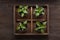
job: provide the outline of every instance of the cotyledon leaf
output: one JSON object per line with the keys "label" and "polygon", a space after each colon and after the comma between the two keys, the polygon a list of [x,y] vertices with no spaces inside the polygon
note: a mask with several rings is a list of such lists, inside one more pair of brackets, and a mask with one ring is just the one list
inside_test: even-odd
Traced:
{"label": "cotyledon leaf", "polygon": [[38,21],[37,20],[36,25],[40,27],[41,25],[42,24]]}
{"label": "cotyledon leaf", "polygon": [[46,13],[42,12],[43,15]]}
{"label": "cotyledon leaf", "polygon": [[46,25],[47,22],[43,22],[43,25]]}
{"label": "cotyledon leaf", "polygon": [[21,17],[24,17],[25,14],[23,13],[21,13]]}
{"label": "cotyledon leaf", "polygon": [[45,32],[44,29],[41,29],[41,33],[44,33]]}
{"label": "cotyledon leaf", "polygon": [[22,10],[24,11],[22,12],[27,14],[28,13],[27,10]]}
{"label": "cotyledon leaf", "polygon": [[23,23],[23,24],[27,24],[27,20],[26,19]]}
{"label": "cotyledon leaf", "polygon": [[21,28],[17,26],[16,30],[19,30]]}
{"label": "cotyledon leaf", "polygon": [[36,8],[39,8],[38,4],[37,6],[36,4]]}
{"label": "cotyledon leaf", "polygon": [[19,8],[23,8],[23,6],[21,5],[19,5]]}
{"label": "cotyledon leaf", "polygon": [[27,7],[29,6],[24,6],[25,9],[29,8]]}

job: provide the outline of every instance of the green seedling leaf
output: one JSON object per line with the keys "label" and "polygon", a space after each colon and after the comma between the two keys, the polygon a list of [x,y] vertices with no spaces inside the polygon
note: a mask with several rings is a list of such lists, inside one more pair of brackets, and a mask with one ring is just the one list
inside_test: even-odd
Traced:
{"label": "green seedling leaf", "polygon": [[43,22],[43,25],[46,25],[47,22]]}
{"label": "green seedling leaf", "polygon": [[23,8],[20,9],[19,7],[17,10],[18,13],[23,11]]}
{"label": "green seedling leaf", "polygon": [[44,29],[46,27],[38,27],[35,29],[39,30],[40,29]]}
{"label": "green seedling leaf", "polygon": [[21,27],[17,26],[16,30],[20,30],[20,28]]}
{"label": "green seedling leaf", "polygon": [[22,29],[26,29],[26,27],[22,27]]}
{"label": "green seedling leaf", "polygon": [[39,8],[38,4],[37,6],[36,4],[36,8]]}
{"label": "green seedling leaf", "polygon": [[23,25],[22,29],[26,29],[25,25],[24,27]]}
{"label": "green seedling leaf", "polygon": [[34,13],[37,18],[41,13],[40,14],[40,9],[39,8],[34,10],[36,11]]}
{"label": "green seedling leaf", "polygon": [[22,22],[20,25],[20,28],[25,29],[27,28],[25,26]]}
{"label": "green seedling leaf", "polygon": [[24,27],[23,23],[20,23],[20,26],[21,28]]}
{"label": "green seedling leaf", "polygon": [[36,30],[36,31],[40,29],[38,27],[34,29]]}
{"label": "green seedling leaf", "polygon": [[45,27],[39,27],[35,28],[36,31],[40,29],[45,29]]}
{"label": "green seedling leaf", "polygon": [[40,13],[45,9],[43,8],[41,8],[39,12]]}
{"label": "green seedling leaf", "polygon": [[27,29],[26,28],[23,23],[20,27],[23,29]]}
{"label": "green seedling leaf", "polygon": [[41,25],[41,29],[44,28],[46,28],[46,26],[47,25],[43,24]]}
{"label": "green seedling leaf", "polygon": [[25,9],[29,8],[27,7],[29,6],[24,6]]}
{"label": "green seedling leaf", "polygon": [[43,15],[46,13],[42,12]]}
{"label": "green seedling leaf", "polygon": [[39,29],[41,29],[45,28],[44,25],[43,27],[39,27]]}
{"label": "green seedling leaf", "polygon": [[44,29],[41,29],[41,33],[44,33],[45,32]]}
{"label": "green seedling leaf", "polygon": [[21,17],[24,17],[25,14],[23,13],[21,13]]}
{"label": "green seedling leaf", "polygon": [[20,21],[19,26],[22,26],[22,23]]}
{"label": "green seedling leaf", "polygon": [[34,12],[40,13],[38,12],[42,9],[38,8],[34,10],[36,11]]}
{"label": "green seedling leaf", "polygon": [[38,27],[38,29],[41,29],[43,27]]}
{"label": "green seedling leaf", "polygon": [[23,22],[23,24],[27,24],[27,20]]}
{"label": "green seedling leaf", "polygon": [[19,5],[19,8],[23,8],[23,6],[21,5]]}
{"label": "green seedling leaf", "polygon": [[35,28],[36,31],[42,29],[44,29],[44,27],[39,27]]}
{"label": "green seedling leaf", "polygon": [[19,9],[23,11],[26,9],[22,8],[23,9]]}
{"label": "green seedling leaf", "polygon": [[37,18],[40,14],[38,13],[37,13],[35,14]]}
{"label": "green seedling leaf", "polygon": [[22,27],[22,30],[25,30],[26,28],[27,27]]}
{"label": "green seedling leaf", "polygon": [[28,13],[27,10],[23,10],[24,15],[26,13]]}
{"label": "green seedling leaf", "polygon": [[35,13],[39,13],[39,10],[35,9],[34,13],[37,14]]}
{"label": "green seedling leaf", "polygon": [[41,23],[37,21],[36,24],[39,28],[41,25]]}
{"label": "green seedling leaf", "polygon": [[21,23],[19,23],[19,24],[16,29],[16,30],[20,30],[20,27]]}

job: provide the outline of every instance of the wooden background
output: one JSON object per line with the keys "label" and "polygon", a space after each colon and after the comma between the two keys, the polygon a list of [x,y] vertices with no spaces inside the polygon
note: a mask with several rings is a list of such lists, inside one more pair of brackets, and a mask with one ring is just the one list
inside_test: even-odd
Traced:
{"label": "wooden background", "polygon": [[[23,0],[25,1],[21,0],[16,1],[18,0],[0,0],[0,40],[42,40],[40,39],[45,40],[60,40],[60,0]],[[49,6],[49,11],[50,9],[49,14],[50,18],[49,16],[50,21],[49,26],[50,24],[49,29],[50,27],[49,32],[49,33],[48,37],[44,37],[42,38],[41,36],[37,36],[31,37],[33,36],[28,36],[28,39],[26,35],[24,39],[24,36],[20,36],[20,38],[15,38],[15,36],[13,34],[13,5],[16,4],[23,4],[21,3],[26,4],[48,4]],[[19,1],[21,2],[18,2]],[[29,37],[30,37],[30,38],[29,39]]]}

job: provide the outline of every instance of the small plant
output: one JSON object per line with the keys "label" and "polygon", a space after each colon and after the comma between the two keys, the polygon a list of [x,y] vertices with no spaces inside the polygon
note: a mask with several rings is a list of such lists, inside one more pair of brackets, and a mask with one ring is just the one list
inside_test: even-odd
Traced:
{"label": "small plant", "polygon": [[27,23],[27,19],[26,21],[20,22],[17,27],[16,30],[18,31],[22,31],[26,30]]}
{"label": "small plant", "polygon": [[17,11],[21,16],[22,17],[23,17],[28,13],[27,8],[28,10],[28,6],[25,6],[19,5],[19,9],[18,7]]}
{"label": "small plant", "polygon": [[41,22],[37,21],[36,24],[35,32],[36,31],[40,31],[38,32],[44,33],[46,28],[46,20],[45,22]]}
{"label": "small plant", "polygon": [[42,15],[46,14],[44,12],[44,8],[43,7],[39,7],[37,4],[36,7],[34,11],[34,15],[37,17],[41,15]]}

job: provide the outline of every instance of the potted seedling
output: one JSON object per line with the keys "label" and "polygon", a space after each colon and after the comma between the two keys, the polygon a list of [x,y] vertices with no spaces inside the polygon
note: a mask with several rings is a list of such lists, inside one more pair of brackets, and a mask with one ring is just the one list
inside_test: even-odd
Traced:
{"label": "potted seedling", "polygon": [[17,12],[21,15],[19,16],[23,17],[28,14],[28,13],[27,9],[28,11],[28,6],[24,6],[20,5],[19,6],[17,10]]}
{"label": "potted seedling", "polygon": [[45,33],[46,28],[46,24],[47,22],[46,21],[42,22],[36,21],[36,26],[35,31],[42,33]]}
{"label": "potted seedling", "polygon": [[38,17],[45,14],[44,12],[44,8],[37,5],[36,4],[36,8],[34,10],[34,14],[37,18]]}
{"label": "potted seedling", "polygon": [[19,23],[16,29],[18,32],[26,32],[27,28],[27,20],[24,21]]}

